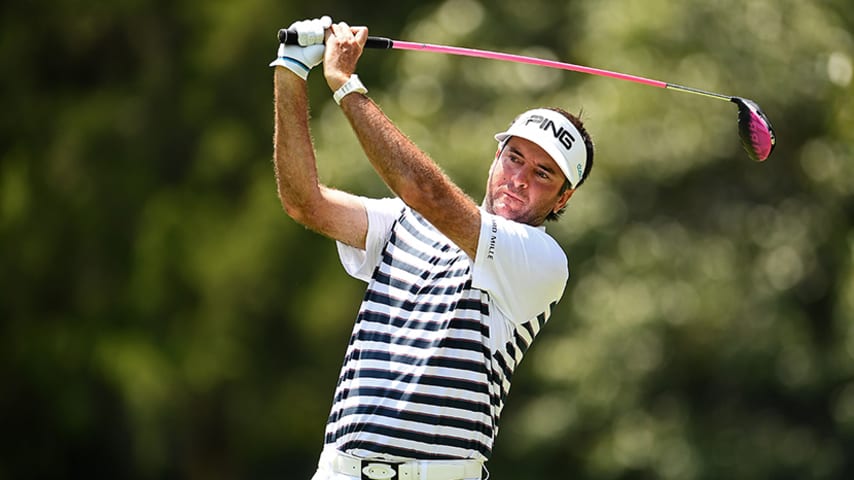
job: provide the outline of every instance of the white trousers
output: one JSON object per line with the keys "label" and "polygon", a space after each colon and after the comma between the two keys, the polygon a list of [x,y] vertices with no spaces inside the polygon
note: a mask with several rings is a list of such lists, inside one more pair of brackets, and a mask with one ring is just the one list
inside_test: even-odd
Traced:
{"label": "white trousers", "polygon": [[[332,465],[330,452],[324,452],[320,457],[318,464],[318,469],[310,480],[361,480],[359,476],[353,476],[335,472]],[[481,477],[468,478],[461,478],[456,480],[481,480]],[[489,477],[483,477],[486,479]]]}

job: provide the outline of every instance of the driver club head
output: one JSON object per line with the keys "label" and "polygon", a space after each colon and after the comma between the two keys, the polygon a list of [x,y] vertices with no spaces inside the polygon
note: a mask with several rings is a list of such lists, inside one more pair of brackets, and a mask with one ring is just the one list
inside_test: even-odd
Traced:
{"label": "driver club head", "polygon": [[731,101],[737,105],[739,110],[738,117],[738,129],[742,144],[749,157],[755,161],[761,162],[767,159],[775,147],[776,137],[772,126],[767,117],[757,104],[751,100],[739,97],[732,97]]}

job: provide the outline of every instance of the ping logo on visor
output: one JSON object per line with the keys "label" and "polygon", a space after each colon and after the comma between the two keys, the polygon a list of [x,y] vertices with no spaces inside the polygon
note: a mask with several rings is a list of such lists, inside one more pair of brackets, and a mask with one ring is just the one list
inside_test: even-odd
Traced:
{"label": "ping logo on visor", "polygon": [[525,125],[529,126],[533,124],[541,129],[545,131],[550,131],[557,141],[568,150],[572,147],[572,143],[576,140],[570,133],[569,131],[562,126],[558,127],[555,122],[541,115],[533,114],[524,118]]}
{"label": "ping logo on visor", "polygon": [[508,130],[495,135],[495,139],[502,144],[513,136],[523,138],[537,144],[552,157],[573,188],[577,186],[586,170],[587,156],[585,143],[579,130],[561,113],[548,109],[540,108],[525,112],[516,118]]}

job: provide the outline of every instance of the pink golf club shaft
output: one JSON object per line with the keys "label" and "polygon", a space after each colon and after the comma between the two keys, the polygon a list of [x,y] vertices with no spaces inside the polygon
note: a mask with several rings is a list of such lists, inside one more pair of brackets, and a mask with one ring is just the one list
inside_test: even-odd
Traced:
{"label": "pink golf club shaft", "polygon": [[716,93],[638,76],[602,69],[584,66],[575,64],[500,52],[450,46],[385,39],[381,37],[371,37],[383,42],[388,40],[390,46],[380,45],[375,46],[379,48],[432,52],[513,62],[566,70],[588,74],[607,77],[661,88],[672,89],[724,100],[731,101],[731,96]]}
{"label": "pink golf club shaft", "polygon": [[632,75],[573,64],[514,54],[458,47],[393,40],[391,49],[410,50],[431,52],[498,60],[555,68],[608,77],[620,79],[662,88],[667,88],[667,83]]}

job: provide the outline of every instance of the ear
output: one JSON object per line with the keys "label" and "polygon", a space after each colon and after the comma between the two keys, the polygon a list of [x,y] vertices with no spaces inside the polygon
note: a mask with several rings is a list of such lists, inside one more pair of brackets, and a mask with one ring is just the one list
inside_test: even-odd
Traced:
{"label": "ear", "polygon": [[552,210],[555,214],[556,213],[561,210],[567,203],[571,197],[575,190],[576,189],[568,188],[564,193],[559,196]]}

